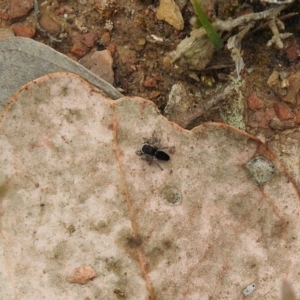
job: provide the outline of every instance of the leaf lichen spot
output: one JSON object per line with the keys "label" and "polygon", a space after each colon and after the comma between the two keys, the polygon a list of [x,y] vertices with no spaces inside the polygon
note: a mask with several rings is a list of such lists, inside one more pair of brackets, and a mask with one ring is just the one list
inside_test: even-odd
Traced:
{"label": "leaf lichen spot", "polygon": [[141,246],[142,242],[142,241],[138,236],[137,238],[130,236],[132,237],[128,237],[127,240],[127,246],[129,246],[131,248],[136,248],[140,246]]}
{"label": "leaf lichen spot", "polygon": [[262,185],[269,181],[275,173],[275,168],[271,161],[268,160],[262,156],[257,156],[249,161],[246,165],[246,166],[252,177],[259,185]]}
{"label": "leaf lichen spot", "polygon": [[176,187],[172,186],[166,186],[162,191],[162,197],[164,201],[167,205],[176,206],[181,204],[182,202],[182,195],[181,193]]}
{"label": "leaf lichen spot", "polygon": [[8,190],[8,186],[6,182],[5,182],[1,185],[0,186],[0,199],[5,197],[9,189]]}

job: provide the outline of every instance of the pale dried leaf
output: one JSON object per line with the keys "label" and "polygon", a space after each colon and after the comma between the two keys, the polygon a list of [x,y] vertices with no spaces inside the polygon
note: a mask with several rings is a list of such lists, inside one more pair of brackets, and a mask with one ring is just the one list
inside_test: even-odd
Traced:
{"label": "pale dried leaf", "polygon": [[[13,97],[2,115],[0,126],[0,193],[1,227],[0,250],[0,281],[5,283],[0,290],[0,299],[121,299],[139,300],[148,299],[198,299],[244,299],[243,290],[251,284],[255,284],[255,289],[248,297],[252,299],[280,299],[282,278],[287,278],[297,294],[300,288],[299,196],[292,182],[273,154],[267,150],[259,140],[229,126],[211,123],[186,131],[165,119],[151,102],[140,98],[122,98],[114,102],[79,77],[71,74],[51,74],[28,84]],[[144,137],[149,138],[155,130],[163,146],[174,146],[170,161],[161,163],[163,172],[155,164],[149,165],[134,152],[141,147]],[[246,163],[259,154],[275,166],[275,173],[266,183],[259,185],[249,173]],[[69,271],[80,266],[91,266],[98,276],[84,285],[67,282]]]}

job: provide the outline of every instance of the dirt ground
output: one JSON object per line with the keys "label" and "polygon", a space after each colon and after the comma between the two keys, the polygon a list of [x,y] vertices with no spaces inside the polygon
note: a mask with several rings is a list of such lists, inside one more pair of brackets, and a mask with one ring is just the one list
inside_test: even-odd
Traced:
{"label": "dirt ground", "polygon": [[[17,23],[35,31],[31,36],[36,40],[46,44],[77,61],[92,51],[109,49],[113,58],[114,79],[115,87],[125,95],[139,96],[153,101],[163,113],[170,96],[170,92],[178,83],[185,89],[180,103],[187,106],[186,115],[179,118],[189,120],[178,124],[188,129],[208,121],[224,122],[255,135],[265,142],[277,155],[281,156],[294,176],[300,176],[300,171],[293,167],[293,161],[289,162],[289,157],[295,157],[300,149],[300,99],[299,95],[300,85],[300,17],[292,13],[300,13],[300,4],[296,1],[280,14],[290,16],[284,20],[285,31],[293,33],[292,37],[284,40],[284,48],[279,50],[265,45],[272,35],[268,27],[259,30],[255,27],[242,41],[242,50],[245,67],[241,74],[244,83],[235,87],[232,96],[204,111],[202,107],[231,83],[230,75],[234,76],[235,66],[226,47],[215,54],[206,70],[181,73],[172,66],[164,65],[164,58],[193,30],[189,20],[194,15],[191,3],[188,0],[181,11],[184,21],[184,30],[177,30],[166,22],[157,20],[156,11],[160,1],[143,0],[120,0],[116,1],[94,0],[53,0],[39,1],[41,26],[53,34],[61,30],[57,37],[60,41],[52,41],[36,27],[35,16],[32,8],[22,16],[12,17],[11,12],[14,6],[33,1],[0,0],[0,28],[13,28]],[[210,17],[218,13],[221,18],[234,17],[237,13],[239,7],[229,5],[237,1],[213,1],[205,8]],[[146,39],[150,34],[167,39],[168,43],[152,43]],[[264,10],[268,6],[256,2],[251,8],[255,13]]]}

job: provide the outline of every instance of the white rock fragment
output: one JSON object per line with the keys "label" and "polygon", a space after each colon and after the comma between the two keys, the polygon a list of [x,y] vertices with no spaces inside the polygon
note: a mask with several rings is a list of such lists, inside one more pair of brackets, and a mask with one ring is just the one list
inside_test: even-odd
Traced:
{"label": "white rock fragment", "polygon": [[244,296],[248,296],[250,294],[254,291],[256,287],[254,283],[252,283],[243,290],[243,294]]}
{"label": "white rock fragment", "polygon": [[106,20],[105,24],[104,29],[106,29],[110,32],[113,30],[114,26],[112,21],[110,20]]}
{"label": "white rock fragment", "polygon": [[186,88],[182,82],[180,82],[173,85],[169,94],[169,99],[166,106],[164,110],[165,115],[171,120],[174,121],[174,117],[176,119],[179,115],[181,119],[184,113],[185,114],[186,114],[191,105],[187,99],[189,99],[188,94],[188,90],[187,92]]}

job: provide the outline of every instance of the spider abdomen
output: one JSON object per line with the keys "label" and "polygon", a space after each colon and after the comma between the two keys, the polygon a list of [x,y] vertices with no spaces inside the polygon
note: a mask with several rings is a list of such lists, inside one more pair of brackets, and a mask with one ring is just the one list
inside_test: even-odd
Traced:
{"label": "spider abdomen", "polygon": [[158,150],[155,152],[155,157],[160,160],[168,161],[170,158],[170,156],[166,153],[164,151]]}

